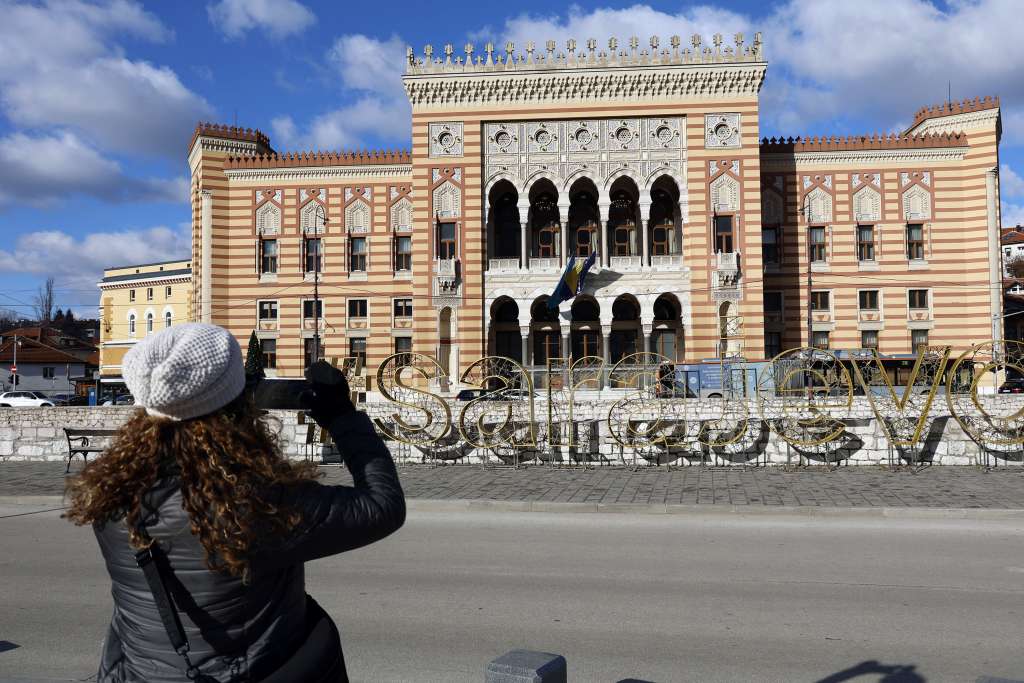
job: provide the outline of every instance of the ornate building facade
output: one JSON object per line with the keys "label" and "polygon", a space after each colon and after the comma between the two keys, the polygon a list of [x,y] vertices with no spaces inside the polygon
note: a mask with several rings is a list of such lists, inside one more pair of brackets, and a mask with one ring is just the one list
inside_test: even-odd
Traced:
{"label": "ornate building facade", "polygon": [[[903,135],[785,141],[759,139],[759,93],[767,69],[759,33],[753,39],[668,41],[554,44],[476,54],[473,45],[409,55],[404,83],[412,109],[412,147],[406,152],[278,154],[261,132],[201,123],[190,144],[193,222],[193,297],[196,318],[226,326],[243,342],[257,329],[270,373],[296,377],[313,357],[317,324],[324,356],[359,356],[371,370],[392,353],[412,351],[435,357],[452,378],[479,356],[498,353],[537,367],[554,357],[600,356],[610,363],[644,349],[687,363],[729,355],[759,360],[807,343],[838,348],[876,347],[884,354],[906,354],[919,343],[965,345],[997,334],[1000,308],[998,221],[999,101],[986,99],[922,110]],[[599,256],[582,294],[551,312],[545,305],[569,259]]]}

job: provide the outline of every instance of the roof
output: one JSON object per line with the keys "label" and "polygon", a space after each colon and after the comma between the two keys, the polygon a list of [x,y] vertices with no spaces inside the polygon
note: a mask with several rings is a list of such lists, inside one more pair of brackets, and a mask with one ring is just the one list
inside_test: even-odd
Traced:
{"label": "roof", "polygon": [[792,138],[763,138],[759,147],[762,153],[782,153],[887,149],[936,148],[947,147],[966,147],[968,143],[965,135],[957,133],[949,134],[927,134],[916,136],[877,133],[870,135],[834,137]]}
{"label": "roof", "polygon": [[103,270],[116,270],[128,268],[138,268],[162,265],[170,263],[176,263],[184,261],[189,261],[191,257],[181,258],[149,263],[137,264],[131,264],[107,267]]}
{"label": "roof", "polygon": [[292,167],[319,167],[411,164],[411,154],[409,150],[361,150],[363,151],[341,152],[316,151],[230,157],[225,161],[224,170],[242,169]]}
{"label": "roof", "polygon": [[913,122],[905,131],[908,132],[928,119],[999,108],[999,97],[986,97],[982,98],[967,99],[959,102],[946,102],[928,107],[921,108],[915,115]]}
{"label": "roof", "polygon": [[0,338],[15,336],[42,342],[48,339],[58,338],[59,339],[69,339],[75,341],[81,347],[95,349],[95,345],[72,335],[66,333],[60,329],[49,326],[40,326],[28,326],[8,330],[0,333]]}
{"label": "roof", "polygon": [[[19,340],[20,344],[17,353],[17,362],[28,364],[57,363],[62,364],[85,364],[96,365],[98,361],[98,353],[94,352],[93,358],[86,360],[29,338]],[[0,363],[7,365],[14,363],[14,354],[13,350],[14,342],[13,339],[0,346]]]}
{"label": "roof", "polygon": [[258,129],[244,128],[209,122],[199,122],[196,127],[188,148],[191,150],[199,136],[213,137],[223,139],[252,142],[270,149],[269,137]]}
{"label": "roof", "polygon": [[142,280],[191,275],[192,268],[164,271],[154,271],[143,273],[132,273],[120,275],[104,277],[100,283],[108,283],[132,280]]}
{"label": "roof", "polygon": [[1022,231],[1018,225],[1018,228],[1004,229],[1002,232],[1000,241],[1003,246],[1008,245],[1024,243],[1024,231]]}

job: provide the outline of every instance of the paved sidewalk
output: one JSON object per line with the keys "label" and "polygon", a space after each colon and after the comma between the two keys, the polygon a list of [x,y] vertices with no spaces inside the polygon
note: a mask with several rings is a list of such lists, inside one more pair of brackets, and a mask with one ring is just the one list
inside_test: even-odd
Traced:
{"label": "paved sidewalk", "polygon": [[[516,470],[461,465],[432,468],[412,466],[401,467],[400,475],[408,498],[426,500],[478,500],[537,503],[578,503],[612,505],[719,505],[765,507],[1005,509],[1024,509],[1024,468],[1008,467],[988,472],[974,467],[934,466],[915,474],[908,471],[892,472],[879,468],[844,467],[830,472],[810,469],[788,472],[775,468],[747,469],[712,469],[696,467],[669,470],[649,469],[633,472],[621,468],[605,467],[583,471],[553,469],[537,466]],[[63,491],[64,464],[60,462],[0,462],[0,496],[33,496],[58,495]],[[346,469],[326,466],[324,482],[334,483],[351,482]],[[75,463],[72,473],[82,465]]]}

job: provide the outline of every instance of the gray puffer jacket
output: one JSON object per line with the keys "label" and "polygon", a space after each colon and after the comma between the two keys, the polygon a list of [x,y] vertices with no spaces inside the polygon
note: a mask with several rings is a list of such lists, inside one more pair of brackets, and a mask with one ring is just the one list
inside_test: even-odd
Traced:
{"label": "gray puffer jacket", "polygon": [[[204,673],[220,681],[255,680],[280,666],[296,650],[304,632],[306,604],[303,563],[367,545],[396,531],[406,519],[404,497],[391,456],[364,413],[353,412],[335,419],[329,429],[354,479],[354,486],[327,486],[314,482],[273,490],[266,495],[300,511],[304,520],[292,534],[260,552],[252,561],[250,583],[244,586],[240,578],[207,570],[204,549],[190,530],[188,517],[182,506],[179,480],[174,475],[160,479],[150,492],[147,507],[157,510],[146,522],[146,530],[164,549],[179,586],[169,586],[179,601],[181,620],[191,644],[190,660]],[[114,613],[104,645],[98,677],[99,683],[138,681],[156,683],[186,680],[183,660],[172,648],[143,573],[137,565],[124,520],[95,527],[95,531],[111,578]]]}

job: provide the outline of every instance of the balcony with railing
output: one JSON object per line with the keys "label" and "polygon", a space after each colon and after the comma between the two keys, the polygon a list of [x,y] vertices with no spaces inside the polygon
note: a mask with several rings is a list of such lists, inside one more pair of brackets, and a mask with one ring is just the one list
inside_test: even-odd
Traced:
{"label": "balcony with railing", "polygon": [[609,260],[609,268],[614,271],[621,272],[635,272],[640,270],[642,266],[642,257],[638,255],[633,256],[611,256]]}
{"label": "balcony with railing", "polygon": [[544,273],[554,273],[559,271],[561,267],[561,260],[557,257],[531,257],[529,260],[529,269],[531,272]]}
{"label": "balcony with railing", "polygon": [[488,262],[488,272],[492,274],[510,274],[519,272],[519,257],[506,258],[491,258]]}
{"label": "balcony with railing", "polygon": [[660,254],[658,255],[652,255],[650,266],[653,271],[678,271],[683,269],[683,258],[682,254]]}

